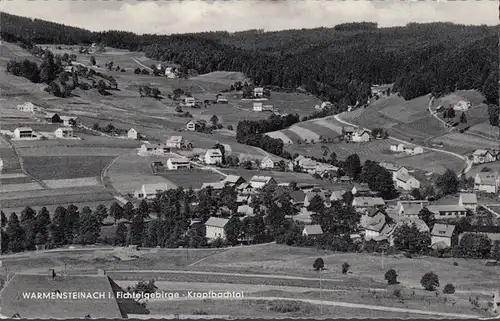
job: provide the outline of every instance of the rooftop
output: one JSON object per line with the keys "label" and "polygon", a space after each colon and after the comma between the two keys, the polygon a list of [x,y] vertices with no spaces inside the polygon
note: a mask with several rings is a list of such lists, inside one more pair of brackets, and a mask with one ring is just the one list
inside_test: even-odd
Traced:
{"label": "rooftop", "polygon": [[222,228],[230,221],[227,219],[215,217],[211,217],[206,221],[205,225],[208,226],[220,227]]}

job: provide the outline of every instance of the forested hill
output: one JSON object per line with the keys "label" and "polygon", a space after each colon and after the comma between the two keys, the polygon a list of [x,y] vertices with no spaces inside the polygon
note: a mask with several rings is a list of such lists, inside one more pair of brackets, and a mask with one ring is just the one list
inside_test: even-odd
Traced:
{"label": "forested hill", "polygon": [[217,32],[166,36],[156,35],[139,35],[121,31],[94,32],[35,19],[24,18],[3,13],[0,16],[2,37],[6,40],[16,40],[28,43],[82,44],[96,42],[112,47],[134,50],[143,50],[148,57],[159,60],[168,60],[202,73],[219,70],[242,71],[258,85],[270,85],[292,88],[302,86],[312,93],[330,100],[343,107],[367,99],[370,84],[395,83],[394,89],[408,100],[431,92],[442,93],[458,89],[477,89],[483,92],[491,103],[498,103],[498,48],[497,27],[457,25],[450,23],[409,24],[405,27],[379,28],[373,23],[357,23],[345,24],[332,28],[323,28],[266,32],[255,30],[235,33]]}

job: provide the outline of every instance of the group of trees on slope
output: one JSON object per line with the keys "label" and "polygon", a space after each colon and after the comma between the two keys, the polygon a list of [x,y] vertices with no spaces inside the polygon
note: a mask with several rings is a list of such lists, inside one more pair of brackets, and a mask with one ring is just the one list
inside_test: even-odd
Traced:
{"label": "group of trees on slope", "polygon": [[336,28],[323,28],[266,32],[256,30],[236,33],[216,32],[176,35],[141,35],[118,31],[94,32],[36,19],[30,19],[2,13],[2,37],[6,40],[16,40],[28,43],[78,44],[95,42],[117,48],[133,50],[142,50],[152,59],[177,63],[186,69],[196,69],[200,74],[219,70],[240,71],[252,79],[255,84],[292,88],[303,87],[311,93],[334,102],[339,110],[343,110],[349,105],[364,104],[370,95],[370,84],[395,83],[394,90],[408,100],[429,93],[440,95],[459,89],[479,89],[491,104],[498,104],[498,75],[497,28],[486,26],[467,26],[448,23],[409,24],[403,27],[379,28],[369,23],[345,24]]}

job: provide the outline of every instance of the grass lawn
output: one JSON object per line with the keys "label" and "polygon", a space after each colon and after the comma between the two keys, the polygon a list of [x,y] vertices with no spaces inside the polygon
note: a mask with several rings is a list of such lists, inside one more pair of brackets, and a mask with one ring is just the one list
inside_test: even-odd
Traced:
{"label": "grass lawn", "polygon": [[113,158],[108,156],[66,156],[62,157],[54,156],[44,156],[42,157],[24,157],[25,170],[33,176],[39,179],[44,180],[64,179],[90,177],[100,176],[103,169]]}

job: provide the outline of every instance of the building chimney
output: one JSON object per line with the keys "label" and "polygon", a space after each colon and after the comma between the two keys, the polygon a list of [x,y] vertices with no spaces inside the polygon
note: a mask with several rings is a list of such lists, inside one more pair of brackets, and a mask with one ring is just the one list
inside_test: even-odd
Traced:
{"label": "building chimney", "polygon": [[104,269],[98,269],[98,275],[106,275],[106,273]]}
{"label": "building chimney", "polygon": [[49,277],[54,278],[56,277],[56,274],[55,269],[49,269]]}

